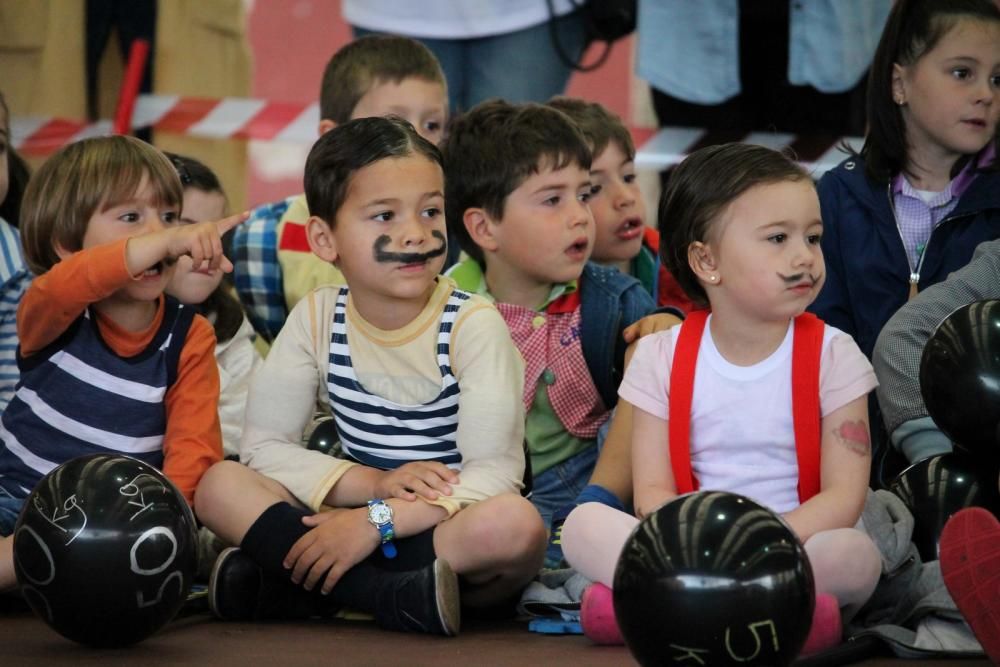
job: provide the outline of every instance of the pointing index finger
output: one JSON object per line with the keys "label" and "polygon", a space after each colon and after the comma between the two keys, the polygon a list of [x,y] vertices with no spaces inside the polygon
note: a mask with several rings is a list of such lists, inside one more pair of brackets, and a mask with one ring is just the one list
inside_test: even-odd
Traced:
{"label": "pointing index finger", "polygon": [[250,211],[244,211],[242,212],[222,219],[216,222],[216,227],[220,236],[249,219]]}

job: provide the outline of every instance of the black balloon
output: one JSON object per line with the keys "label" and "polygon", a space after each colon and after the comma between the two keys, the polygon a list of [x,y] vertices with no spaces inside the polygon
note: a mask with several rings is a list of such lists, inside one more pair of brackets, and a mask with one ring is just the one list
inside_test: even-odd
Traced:
{"label": "black balloon", "polygon": [[642,665],[704,664],[709,665],[789,665],[803,646],[810,627],[815,600],[812,570],[799,540],[779,516],[749,499],[732,493],[706,491],[684,495],[672,500],[642,520],[627,541],[615,570],[613,597],[617,622],[630,651]]}
{"label": "black balloon", "polygon": [[924,459],[904,470],[888,486],[907,506],[914,518],[913,541],[923,561],[927,562],[939,559],[940,535],[947,520],[956,512],[966,507],[975,506],[984,507],[1000,517],[1000,492],[997,487],[999,467],[981,461],[977,461],[962,453],[956,452]]}
{"label": "black balloon", "polygon": [[998,439],[1000,423],[1000,301],[988,300],[969,304],[958,309],[942,321],[925,345],[921,358],[919,379],[922,396],[929,414],[935,423],[957,446],[986,459],[996,459],[1000,454]]}
{"label": "black balloon", "polygon": [[37,614],[64,637],[89,645],[108,647],[129,645],[148,637],[174,617],[188,595],[197,559],[195,519],[182,496],[160,471],[139,460],[124,456],[98,454],[79,457],[60,465],[44,477],[28,497],[14,530],[14,567],[24,598]]}
{"label": "black balloon", "polygon": [[319,451],[326,454],[333,455],[338,455],[339,449],[339,438],[334,418],[330,418],[319,422],[311,433],[307,443],[307,449]]}

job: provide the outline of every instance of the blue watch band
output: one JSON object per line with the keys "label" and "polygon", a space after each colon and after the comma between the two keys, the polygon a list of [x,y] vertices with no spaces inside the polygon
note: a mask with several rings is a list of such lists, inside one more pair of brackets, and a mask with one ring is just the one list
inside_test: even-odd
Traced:
{"label": "blue watch band", "polygon": [[[381,499],[373,499],[368,501],[369,513],[368,520],[379,532],[381,540],[381,547],[383,554],[386,558],[394,558],[397,554],[397,550],[393,541],[395,537],[394,524],[392,520],[392,510],[390,506]],[[373,516],[373,506],[382,506],[383,517],[379,521]]]}

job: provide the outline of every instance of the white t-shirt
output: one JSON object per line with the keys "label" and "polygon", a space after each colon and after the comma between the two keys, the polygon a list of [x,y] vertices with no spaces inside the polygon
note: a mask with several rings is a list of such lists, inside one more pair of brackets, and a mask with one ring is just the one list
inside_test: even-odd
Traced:
{"label": "white t-shirt", "polygon": [[[782,344],[769,357],[751,366],[737,366],[725,360],[716,348],[710,332],[711,315],[701,341],[696,368],[692,404],[690,447],[692,469],[701,489],[727,491],[744,495],[779,513],[785,513],[798,506],[798,472],[793,423],[791,387],[792,344],[794,327],[790,325]],[[669,379],[675,340],[682,324],[668,330],[643,337],[638,344],[619,391],[621,397],[640,409],[664,420],[669,420]],[[826,324],[821,359],[820,382],[820,410],[824,417],[872,390],[877,384],[873,368],[851,337]]]}
{"label": "white t-shirt", "polygon": [[[452,39],[466,39],[510,33],[544,23],[550,18],[546,0],[342,0],[342,13],[344,20],[351,25],[373,31],[419,38]],[[552,0],[557,17],[571,12],[574,7],[570,0]]]}

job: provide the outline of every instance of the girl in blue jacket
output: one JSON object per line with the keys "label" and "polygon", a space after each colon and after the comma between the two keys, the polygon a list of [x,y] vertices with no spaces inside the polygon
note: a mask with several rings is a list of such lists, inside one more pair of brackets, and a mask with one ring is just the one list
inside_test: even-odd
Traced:
{"label": "girl in blue jacket", "polygon": [[868,87],[868,132],[863,148],[822,178],[818,186],[825,232],[822,241],[828,274],[824,288],[810,309],[828,323],[852,335],[870,358],[877,336],[892,314],[917,292],[967,264],[978,243],[1000,237],[1000,175],[996,156],[998,119],[1000,115],[1000,9],[990,0],[900,0],[894,4],[874,58]]}

